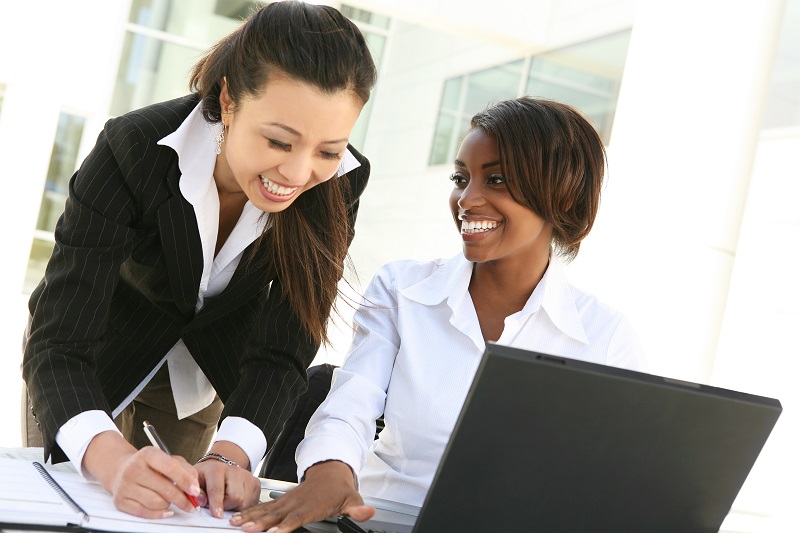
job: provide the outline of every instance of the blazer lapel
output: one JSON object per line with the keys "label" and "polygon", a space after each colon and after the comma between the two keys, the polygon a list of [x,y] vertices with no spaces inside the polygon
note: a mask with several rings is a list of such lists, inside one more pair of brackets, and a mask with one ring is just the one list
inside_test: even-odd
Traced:
{"label": "blazer lapel", "polygon": [[193,207],[178,193],[177,178],[169,177],[170,183],[173,194],[171,198],[158,207],[158,222],[166,264],[175,302],[182,311],[193,313],[196,305],[203,265],[202,246]]}
{"label": "blazer lapel", "polygon": [[250,255],[255,242],[245,249],[242,255],[242,259],[226,288],[218,296],[207,299],[204,306],[188,326],[191,329],[204,326],[228,313],[247,302],[255,296],[266,300],[266,294],[265,289],[267,285],[275,276],[274,267],[258,268],[248,263],[247,259]]}

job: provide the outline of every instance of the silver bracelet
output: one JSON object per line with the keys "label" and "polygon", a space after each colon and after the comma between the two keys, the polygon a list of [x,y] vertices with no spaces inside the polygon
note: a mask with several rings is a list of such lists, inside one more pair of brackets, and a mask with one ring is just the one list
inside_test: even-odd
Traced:
{"label": "silver bracelet", "polygon": [[198,460],[196,464],[198,464],[210,459],[218,460],[231,466],[239,467],[239,465],[234,461],[220,454],[212,452],[208,452],[202,457]]}

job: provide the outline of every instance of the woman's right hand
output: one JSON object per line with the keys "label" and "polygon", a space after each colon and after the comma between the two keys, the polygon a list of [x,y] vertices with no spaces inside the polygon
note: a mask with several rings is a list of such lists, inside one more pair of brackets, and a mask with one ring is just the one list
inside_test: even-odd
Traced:
{"label": "woman's right hand", "polygon": [[278,499],[256,505],[235,514],[230,521],[232,525],[239,526],[245,531],[263,531],[269,529],[269,533],[290,533],[302,525],[341,515],[347,515],[358,521],[366,521],[375,514],[375,508],[364,504],[363,499],[355,488],[354,476],[349,466],[339,461],[327,461],[313,465],[307,470],[303,482]]}
{"label": "woman's right hand", "polygon": [[90,442],[83,459],[83,466],[89,474],[96,478],[106,490],[112,494],[115,506],[121,511],[144,518],[166,518],[173,515],[173,511],[169,510],[170,503],[187,512],[195,511],[193,504],[188,500],[186,493],[198,497],[200,490],[197,471],[182,457],[169,455],[156,448],[148,446],[138,451],[117,432],[107,431],[95,436]]}

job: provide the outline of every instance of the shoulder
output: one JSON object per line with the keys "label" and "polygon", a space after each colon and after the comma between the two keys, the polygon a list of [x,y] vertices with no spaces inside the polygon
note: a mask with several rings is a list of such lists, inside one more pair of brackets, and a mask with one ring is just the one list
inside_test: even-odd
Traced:
{"label": "shoulder", "polygon": [[603,301],[594,294],[586,291],[569,283],[568,289],[582,325],[590,339],[595,338],[598,336],[604,337],[609,335],[613,335],[614,330],[623,322],[626,320],[624,314],[614,307]]}
{"label": "shoulder", "polygon": [[110,141],[122,134],[126,134],[133,130],[144,140],[150,140],[156,142],[178,128],[200,101],[197,94],[191,94],[186,96],[140,108],[111,119],[106,124],[105,129]]}
{"label": "shoulder", "polygon": [[437,259],[424,261],[409,259],[394,260],[385,264],[378,269],[373,279],[373,283],[378,282],[386,286],[390,286],[395,290],[402,290],[430,277],[446,266],[451,259],[441,258]]}
{"label": "shoulder", "polygon": [[644,371],[648,366],[639,336],[633,324],[625,314],[614,307],[602,301],[592,294],[570,285],[576,308],[585,332],[591,343],[605,347],[606,358],[605,363],[614,366]]}
{"label": "shoulder", "polygon": [[359,163],[359,166],[350,171],[346,175],[350,184],[350,188],[351,196],[356,199],[360,197],[366,187],[370,174],[371,168],[369,159],[348,143],[347,149]]}

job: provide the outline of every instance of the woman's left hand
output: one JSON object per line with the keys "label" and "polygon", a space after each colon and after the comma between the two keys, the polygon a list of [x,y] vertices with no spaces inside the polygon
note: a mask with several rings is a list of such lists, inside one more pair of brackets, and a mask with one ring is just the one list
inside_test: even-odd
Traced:
{"label": "woman's left hand", "polygon": [[223,518],[223,510],[242,510],[259,502],[261,488],[260,481],[249,470],[249,462],[245,453],[237,446],[231,442],[217,441],[210,451],[218,453],[236,462],[241,466],[234,466],[215,459],[208,459],[195,465],[199,478],[200,486],[205,489],[205,498],[199,498],[201,505],[207,506],[213,517]]}

